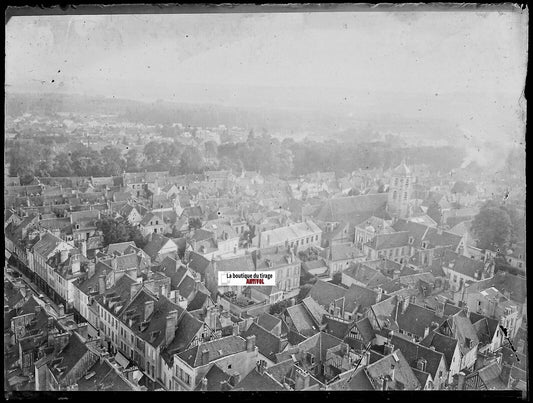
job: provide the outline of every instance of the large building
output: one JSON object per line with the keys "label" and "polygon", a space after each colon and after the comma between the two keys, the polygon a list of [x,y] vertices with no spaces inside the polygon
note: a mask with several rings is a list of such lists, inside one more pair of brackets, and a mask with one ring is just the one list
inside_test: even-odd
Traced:
{"label": "large building", "polygon": [[412,187],[412,177],[410,169],[403,163],[393,170],[389,187],[387,208],[390,215],[396,218],[407,218],[409,214],[409,202],[411,197]]}

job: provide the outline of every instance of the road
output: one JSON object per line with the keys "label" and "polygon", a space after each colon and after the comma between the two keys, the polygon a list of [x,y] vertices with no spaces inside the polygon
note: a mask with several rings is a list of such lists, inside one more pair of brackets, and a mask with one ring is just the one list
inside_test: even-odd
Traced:
{"label": "road", "polygon": [[4,276],[12,280],[21,279],[31,290],[36,297],[41,300],[45,304],[49,304],[51,309],[47,312],[56,319],[59,315],[58,314],[59,310],[58,306],[34,283],[15,267],[8,264],[8,269],[18,274],[18,276],[14,276],[7,271],[9,270],[4,270]]}

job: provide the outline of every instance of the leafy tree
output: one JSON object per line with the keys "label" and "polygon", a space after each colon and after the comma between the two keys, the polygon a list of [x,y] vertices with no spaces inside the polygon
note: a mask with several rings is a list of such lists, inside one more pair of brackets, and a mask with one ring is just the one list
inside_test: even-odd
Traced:
{"label": "leafy tree", "polygon": [[505,251],[510,241],[512,230],[512,223],[508,213],[505,209],[500,206],[490,202],[481,208],[479,213],[477,214],[472,223],[472,230],[479,240],[478,246],[482,249],[488,249],[494,251]]}
{"label": "leafy tree", "polygon": [[125,220],[118,220],[111,218],[105,218],[97,221],[97,229],[103,232],[104,240],[104,246],[114,243],[134,241],[137,247],[141,248],[145,246],[146,242],[145,242],[139,229],[133,226]]}
{"label": "leafy tree", "polygon": [[189,229],[199,229],[202,227],[202,223],[200,218],[199,218],[194,217],[189,219]]}
{"label": "leafy tree", "polygon": [[187,146],[183,151],[180,162],[180,168],[183,173],[201,173],[205,164],[204,159],[202,155],[199,150],[195,147]]}
{"label": "leafy tree", "polygon": [[286,300],[283,300],[274,304],[270,307],[270,314],[274,315],[277,314],[281,314],[286,308],[290,306],[290,301]]}

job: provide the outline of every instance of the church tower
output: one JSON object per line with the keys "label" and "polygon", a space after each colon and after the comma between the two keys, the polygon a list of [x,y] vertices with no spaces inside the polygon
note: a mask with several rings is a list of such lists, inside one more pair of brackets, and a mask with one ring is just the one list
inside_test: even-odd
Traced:
{"label": "church tower", "polygon": [[387,205],[389,214],[393,217],[398,218],[407,218],[409,213],[409,203],[411,198],[412,188],[412,180],[411,171],[403,161],[400,165],[393,170],[389,186],[388,197],[388,203]]}

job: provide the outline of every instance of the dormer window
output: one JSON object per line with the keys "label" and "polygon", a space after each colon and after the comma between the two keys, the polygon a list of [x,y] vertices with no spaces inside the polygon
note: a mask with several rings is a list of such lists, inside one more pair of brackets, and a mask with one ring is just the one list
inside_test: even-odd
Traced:
{"label": "dormer window", "polygon": [[414,242],[414,239],[411,235],[408,240],[408,242],[411,246]]}

